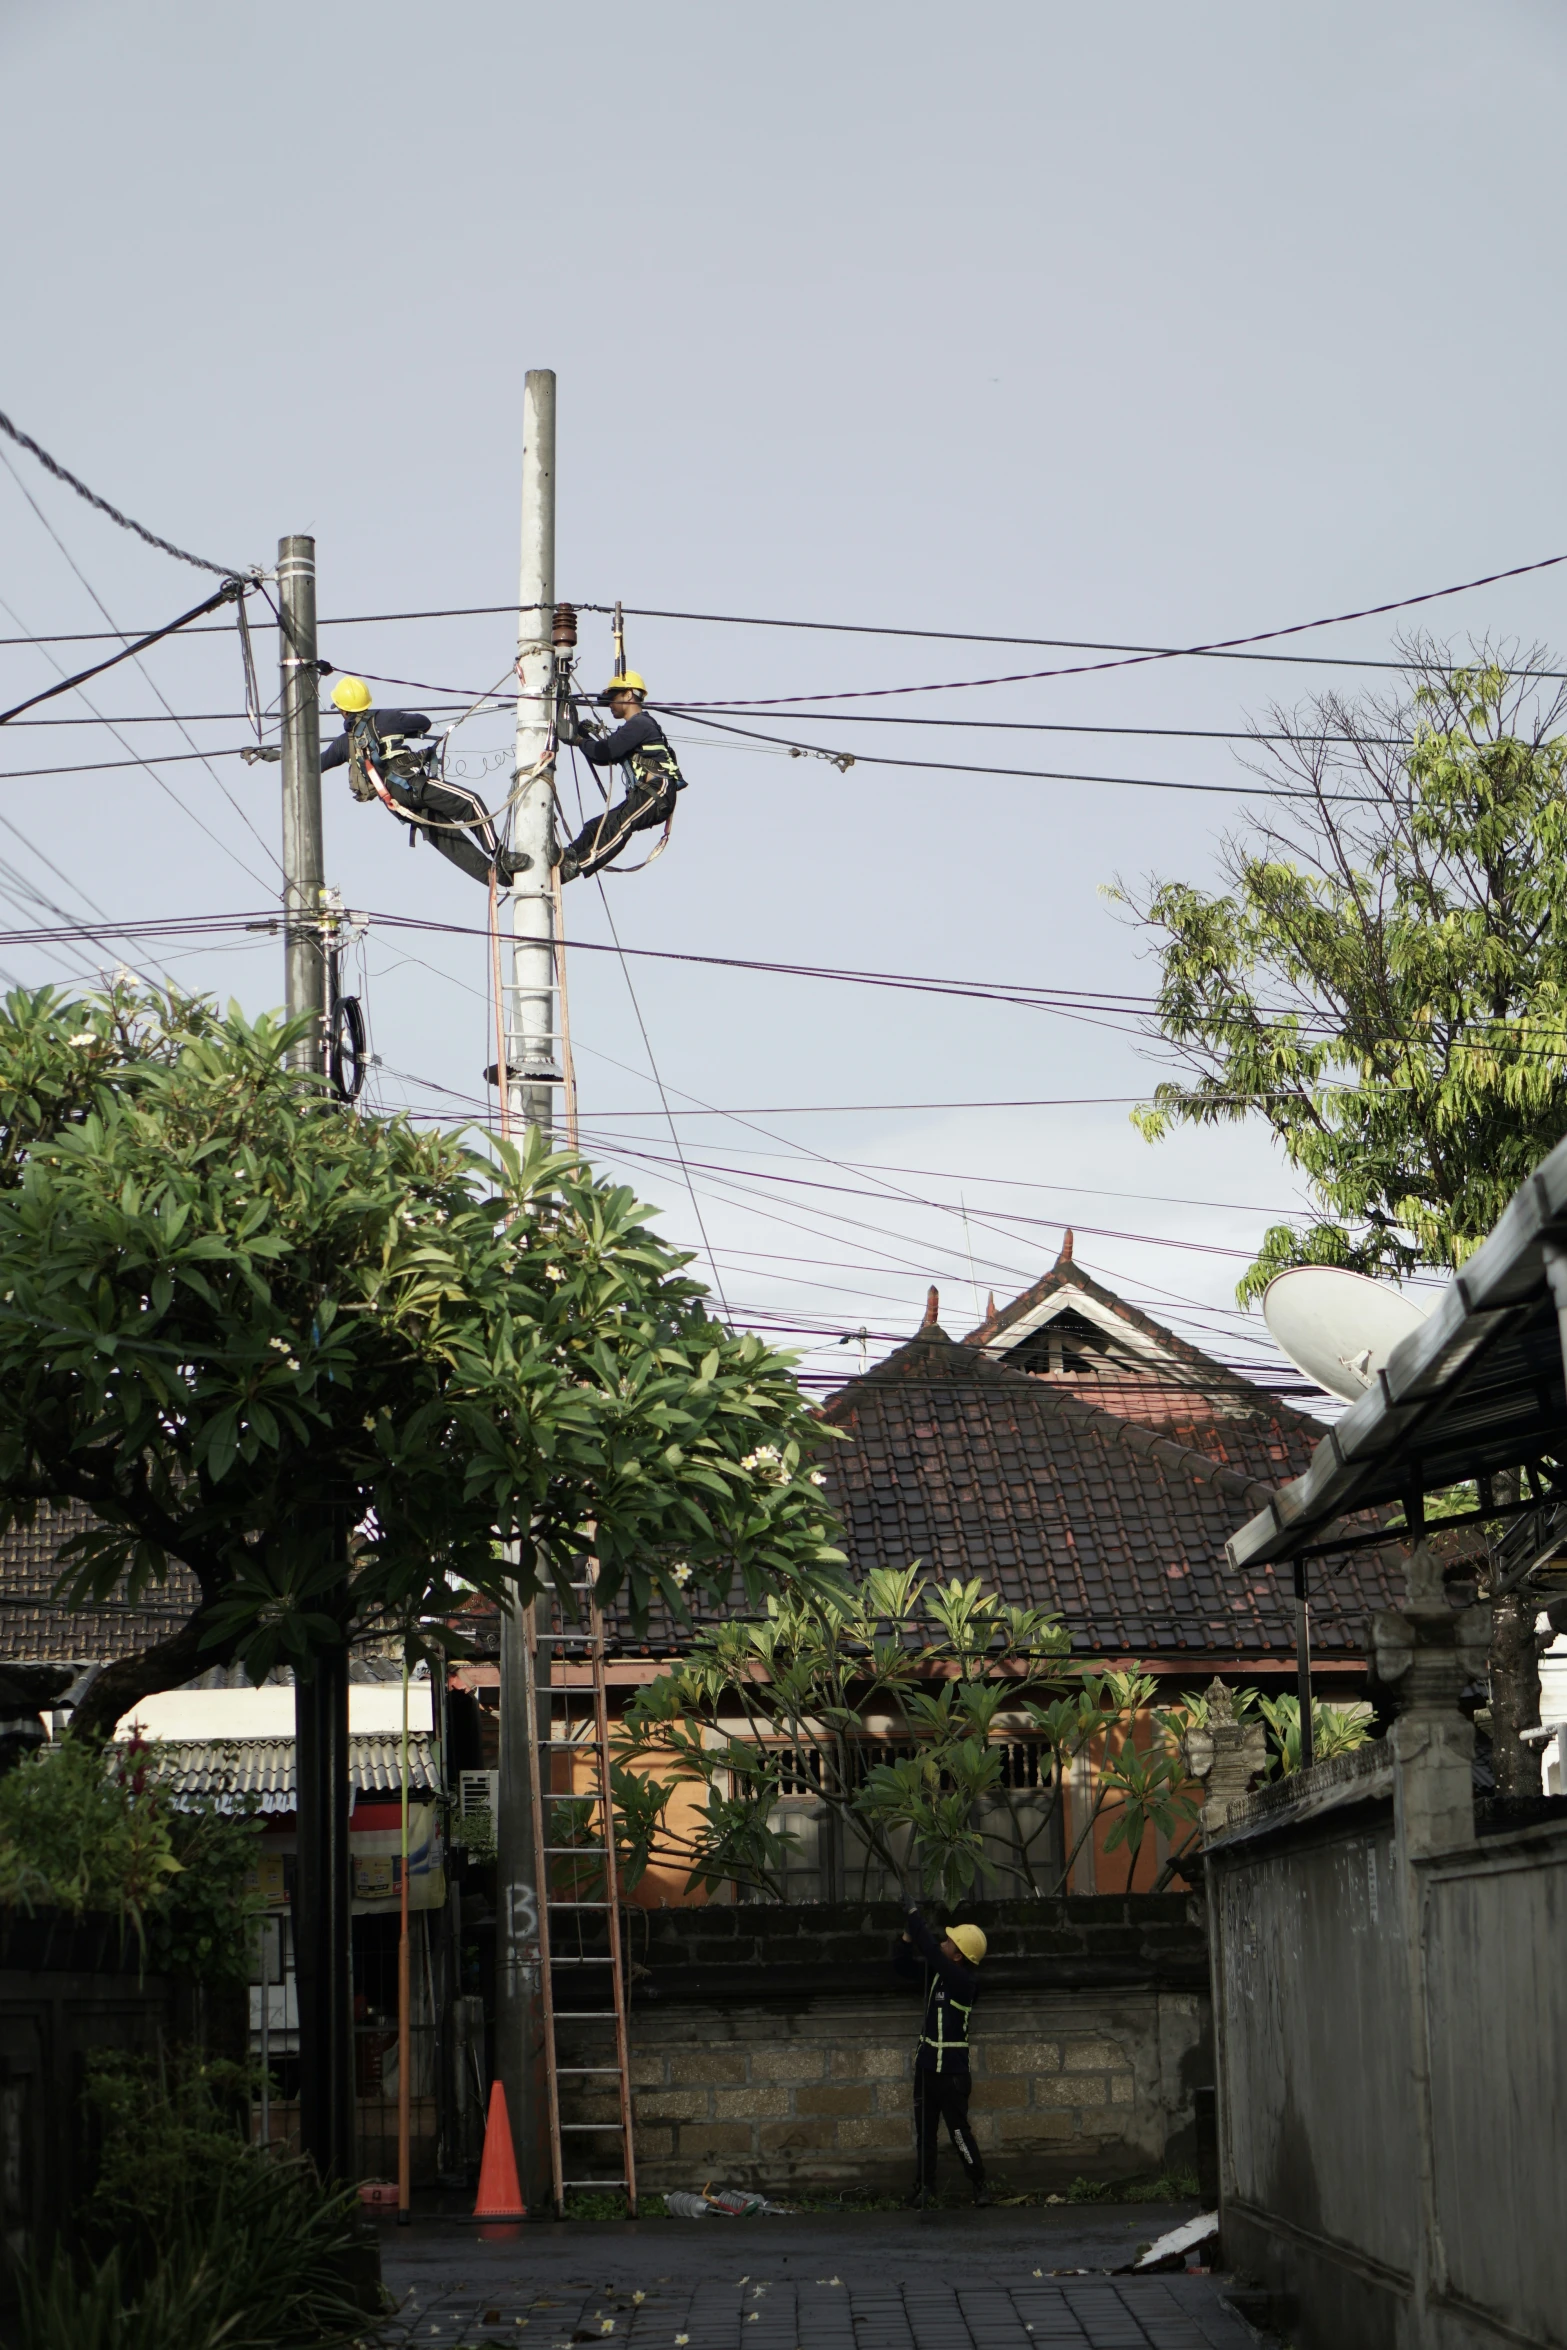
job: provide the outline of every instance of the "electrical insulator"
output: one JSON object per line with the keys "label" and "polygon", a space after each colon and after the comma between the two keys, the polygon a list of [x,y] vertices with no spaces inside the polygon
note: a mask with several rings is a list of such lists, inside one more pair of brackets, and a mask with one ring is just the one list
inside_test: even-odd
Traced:
{"label": "electrical insulator", "polygon": [[555,605],[552,626],[552,645],[556,650],[574,648],[577,643],[577,609],[566,602]]}

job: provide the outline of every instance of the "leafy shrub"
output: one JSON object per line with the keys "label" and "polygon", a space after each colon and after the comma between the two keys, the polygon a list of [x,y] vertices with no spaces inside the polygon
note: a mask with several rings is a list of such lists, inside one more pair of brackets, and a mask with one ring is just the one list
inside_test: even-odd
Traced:
{"label": "leafy shrub", "polygon": [[229,2172],[199,2216],[189,2210],[153,2257],[140,2264],[115,2246],[100,2260],[72,2260],[60,2249],[43,2278],[23,2277],[16,2350],[280,2350],[326,2350],[362,2339],[368,2320],[344,2282],[342,2261],[352,2239],[356,2190],[325,2198],[306,2167],[256,2151]]}
{"label": "leafy shrub", "polygon": [[248,2145],[234,2123],[246,2082],[240,2068],[185,2058],[168,2060],[105,2059],[89,2074],[88,2097],[103,2130],[99,2184],[81,2219],[86,2249],[74,2258],[61,2249],[43,2275],[23,2275],[18,2350],[275,2350],[324,2350],[362,2337],[368,2320],[346,2284],[345,2258],[355,2238],[356,2190],[324,2194],[308,2166]]}
{"label": "leafy shrub", "polygon": [[248,1982],[252,1904],[244,1880],[256,1857],[253,1810],[219,1808],[223,1798],[175,1805],[158,1749],[138,1739],[109,1743],[67,1735],[0,1777],[0,1907],[59,1909],[78,1919],[89,1911],[114,1914],[134,1929],[145,1958],[160,1970],[197,1974],[209,1986]]}

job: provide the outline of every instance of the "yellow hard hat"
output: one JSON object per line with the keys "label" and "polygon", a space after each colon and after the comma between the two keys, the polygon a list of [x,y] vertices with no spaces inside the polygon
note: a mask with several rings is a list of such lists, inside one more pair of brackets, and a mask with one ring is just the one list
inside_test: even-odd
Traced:
{"label": "yellow hard hat", "polygon": [[344,714],[361,712],[370,707],[372,700],[370,689],[364,680],[352,675],[344,675],[333,689],[331,700]]}
{"label": "yellow hard hat", "polygon": [[645,697],[647,689],[644,678],[638,673],[628,670],[611,679],[604,691],[607,696],[620,692],[632,692]]}
{"label": "yellow hard hat", "polygon": [[976,1925],[964,1923],[951,1926],[947,1930],[947,1936],[970,1964],[977,1965],[985,1958],[988,1945],[986,1933]]}

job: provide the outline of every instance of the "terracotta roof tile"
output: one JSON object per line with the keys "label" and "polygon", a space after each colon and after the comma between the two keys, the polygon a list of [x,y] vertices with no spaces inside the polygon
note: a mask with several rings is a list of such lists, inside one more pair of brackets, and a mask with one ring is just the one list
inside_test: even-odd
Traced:
{"label": "terracotta roof tile", "polygon": [[51,1596],[59,1572],[59,1549],[88,1523],[88,1511],[79,1506],[59,1512],[41,1511],[31,1528],[15,1528],[0,1538],[0,1661],[100,1663],[133,1653],[180,1627],[198,1601],[197,1586],[186,1570],[172,1565],[167,1582],[133,1605],[122,1591],[100,1605],[80,1610],[66,1608]]}
{"label": "terracotta roof tile", "polygon": [[[853,1440],[831,1448],[823,1462],[853,1568],[902,1567],[918,1557],[935,1576],[974,1575],[1010,1601],[1060,1610],[1078,1653],[1289,1657],[1294,1649],[1293,1591],[1270,1572],[1238,1577],[1224,1563],[1225,1538],[1259,1508],[1283,1470],[1272,1463],[1273,1427],[1226,1420],[1226,1458],[1195,1447],[1169,1426],[1144,1425],[1047,1379],[1003,1368],[972,1347],[929,1329],[831,1399],[823,1415]],[[1324,1656],[1363,1654],[1367,1613],[1401,1596],[1380,1554],[1362,1553],[1313,1591],[1313,1635]],[[1261,1477],[1248,1464],[1266,1460]]]}

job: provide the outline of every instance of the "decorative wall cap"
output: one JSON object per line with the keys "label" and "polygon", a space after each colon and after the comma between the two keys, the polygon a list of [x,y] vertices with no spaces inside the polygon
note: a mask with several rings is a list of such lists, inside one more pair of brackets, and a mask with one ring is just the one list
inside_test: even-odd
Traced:
{"label": "decorative wall cap", "polygon": [[1205,1850],[1210,1852],[1238,1840],[1306,1820],[1340,1808],[1393,1794],[1393,1755],[1385,1740],[1371,1740],[1362,1746],[1330,1758],[1304,1772],[1288,1774],[1235,1801],[1219,1834],[1205,1840]]}

